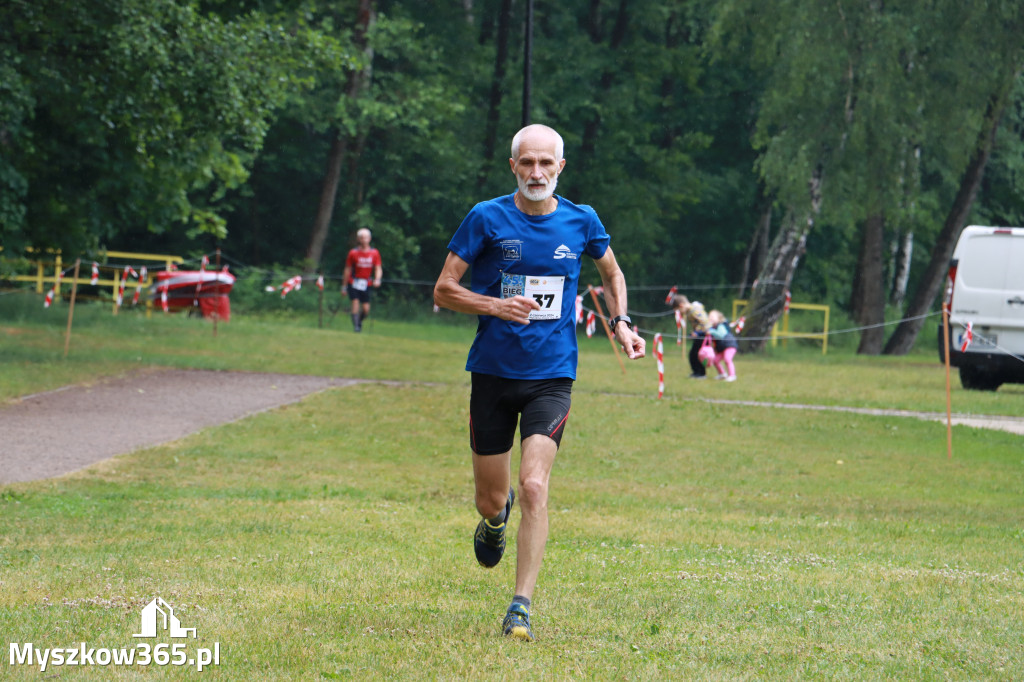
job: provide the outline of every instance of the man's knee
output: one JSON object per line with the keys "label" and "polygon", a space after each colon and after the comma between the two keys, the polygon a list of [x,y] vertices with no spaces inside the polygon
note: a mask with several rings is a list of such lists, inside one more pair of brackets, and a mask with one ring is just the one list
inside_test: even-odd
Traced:
{"label": "man's knee", "polygon": [[488,518],[493,518],[503,512],[507,503],[508,495],[508,490],[493,489],[487,490],[478,490],[476,494],[476,507],[481,516]]}
{"label": "man's knee", "polygon": [[521,478],[519,484],[519,494],[522,506],[524,510],[540,510],[545,508],[548,500],[549,482],[546,476],[535,475],[533,476],[527,475]]}

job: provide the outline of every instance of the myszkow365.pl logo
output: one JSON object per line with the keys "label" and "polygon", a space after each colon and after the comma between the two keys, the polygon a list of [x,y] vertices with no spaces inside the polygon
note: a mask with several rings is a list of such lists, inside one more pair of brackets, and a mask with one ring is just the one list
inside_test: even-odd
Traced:
{"label": "myszkow365.pl logo", "polygon": [[[197,648],[190,654],[186,643],[158,643],[140,642],[135,647],[112,648],[100,648],[81,642],[76,646],[60,648],[41,648],[32,643],[11,643],[9,650],[9,666],[23,665],[38,666],[41,673],[52,667],[81,666],[188,666],[200,671],[210,665],[220,665],[220,642],[215,642],[212,648]],[[163,634],[173,639],[196,638],[196,628],[185,628],[174,614],[173,607],[158,596],[143,608],[141,616],[141,632],[132,636],[136,638],[155,638]]]}

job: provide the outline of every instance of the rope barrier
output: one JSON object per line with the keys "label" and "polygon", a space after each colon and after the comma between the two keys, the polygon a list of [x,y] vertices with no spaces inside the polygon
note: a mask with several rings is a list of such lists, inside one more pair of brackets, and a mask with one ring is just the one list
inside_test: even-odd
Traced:
{"label": "rope barrier", "polygon": [[[728,285],[693,284],[684,286],[674,285],[640,285],[628,287],[630,291],[665,291],[674,286],[678,290],[700,291],[709,290],[738,289],[739,285],[734,284]],[[828,331],[827,336],[835,336],[860,332],[881,327],[887,327],[907,322],[939,316],[939,311],[881,323]],[[222,262],[244,271],[265,277],[279,276],[282,269],[271,269],[252,266],[223,252],[219,254]],[[382,284],[431,287],[435,285],[434,281],[399,278],[382,278]],[[974,335],[989,346],[1023,363],[1024,358],[999,345],[975,330]],[[648,318],[660,318],[673,315],[675,311],[671,310],[652,312],[632,310],[627,311],[631,317]],[[300,277],[303,282],[321,279],[329,281],[339,281],[343,278],[340,274],[312,273]],[[192,264],[197,266],[217,253],[213,251],[183,260],[180,269]],[[778,304],[785,296],[780,295],[753,311],[746,313],[747,316],[757,314]],[[636,326],[635,331],[639,334],[652,337],[661,332]],[[166,267],[153,267],[141,264],[127,264],[131,267],[148,267],[150,272],[166,271]],[[583,310],[605,321],[609,319],[598,311],[582,306]],[[756,337],[742,336],[743,341],[769,341],[772,337]],[[73,265],[59,272],[61,280],[69,272],[73,270]],[[126,264],[120,262],[118,265],[105,265],[99,267],[122,269]],[[966,325],[967,321],[951,318],[951,322]],[[20,292],[8,291],[0,294],[7,295]],[[767,284],[784,284],[784,282],[772,281]]]}

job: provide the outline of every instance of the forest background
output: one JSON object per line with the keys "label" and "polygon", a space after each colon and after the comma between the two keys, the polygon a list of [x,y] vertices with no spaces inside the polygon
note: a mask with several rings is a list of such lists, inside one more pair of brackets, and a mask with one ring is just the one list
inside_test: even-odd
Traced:
{"label": "forest background", "polygon": [[[615,0],[377,0],[113,0],[95,4],[60,0],[11,0],[0,5],[0,239],[7,267],[30,249],[61,249],[66,257],[102,258],[104,249],[196,255],[219,249],[239,264],[339,273],[358,227],[371,228],[391,282],[433,282],[444,259],[448,239],[473,203],[515,190],[506,162],[510,138],[525,120],[550,124],[565,137],[567,165],[557,191],[571,201],[593,205],[610,231],[619,261],[645,307],[659,305],[670,283],[698,297],[716,290],[751,299],[747,335],[761,338],[782,312],[784,296],[836,306],[861,325],[859,353],[907,353],[936,301],[956,238],[966,224],[1024,225],[1024,3],[1019,1]],[[389,290],[388,296],[429,298],[429,286]]]}

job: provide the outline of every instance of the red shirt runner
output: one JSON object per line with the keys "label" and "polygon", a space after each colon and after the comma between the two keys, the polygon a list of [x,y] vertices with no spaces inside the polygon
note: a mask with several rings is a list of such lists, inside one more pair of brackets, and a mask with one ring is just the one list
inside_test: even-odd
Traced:
{"label": "red shirt runner", "polygon": [[346,264],[352,269],[348,284],[352,284],[355,279],[372,279],[375,266],[382,265],[382,261],[379,251],[375,248],[371,248],[365,251],[358,248],[352,248],[348,254]]}

